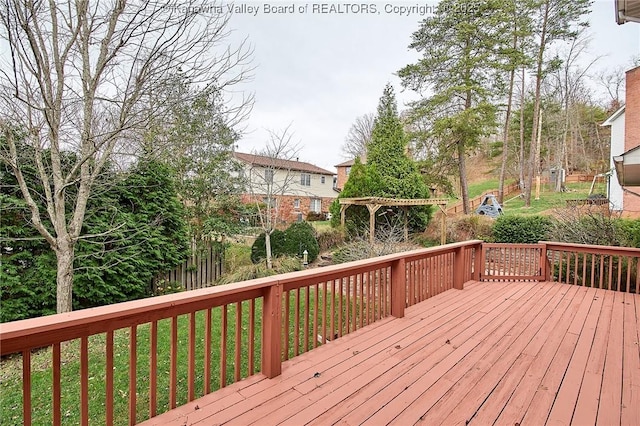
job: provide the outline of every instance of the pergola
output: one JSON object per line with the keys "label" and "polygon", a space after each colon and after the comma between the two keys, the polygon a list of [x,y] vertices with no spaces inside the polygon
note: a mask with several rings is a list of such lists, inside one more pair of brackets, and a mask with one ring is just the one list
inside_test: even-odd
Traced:
{"label": "pergola", "polygon": [[366,206],[370,214],[369,223],[369,237],[370,243],[373,243],[375,234],[375,213],[382,207],[390,207],[392,206],[401,207],[404,212],[404,235],[405,241],[408,241],[408,221],[407,208],[413,206],[434,205],[438,205],[442,213],[441,226],[441,243],[446,244],[446,214],[445,207],[448,201],[447,199],[401,199],[378,197],[362,197],[358,198],[345,198],[339,199],[341,218],[341,225],[345,226],[346,209],[352,205],[357,205]]}

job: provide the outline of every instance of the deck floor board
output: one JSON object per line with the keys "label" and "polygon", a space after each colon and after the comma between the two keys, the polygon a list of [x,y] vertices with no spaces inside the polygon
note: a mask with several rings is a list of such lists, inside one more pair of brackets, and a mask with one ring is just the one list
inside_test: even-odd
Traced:
{"label": "deck floor board", "polygon": [[259,374],[149,420],[145,424],[207,425],[216,424],[242,425],[363,424],[472,424],[532,424],[640,424],[640,296],[590,288],[553,283],[519,282],[466,283],[464,291],[448,290],[406,309],[405,318],[385,318],[283,363],[282,375],[270,380]]}

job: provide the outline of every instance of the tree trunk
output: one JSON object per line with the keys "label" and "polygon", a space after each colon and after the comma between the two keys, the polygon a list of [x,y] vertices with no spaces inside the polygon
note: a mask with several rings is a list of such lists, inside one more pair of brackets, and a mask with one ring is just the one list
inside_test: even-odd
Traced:
{"label": "tree trunk", "polygon": [[58,246],[55,250],[57,264],[56,285],[56,303],[57,313],[64,313],[72,311],[72,299],[73,277],[74,272],[73,268],[75,253],[75,244],[67,237],[58,238]]}
{"label": "tree trunk", "polygon": [[532,126],[531,149],[529,155],[529,160],[527,170],[527,181],[525,187],[525,206],[530,208],[531,202],[531,196],[534,174],[539,174],[538,141],[538,126],[541,103],[541,98],[542,70],[543,65],[546,40],[546,34],[549,11],[549,1],[547,0],[544,6],[544,12],[541,31],[540,42],[537,58],[536,81],[534,106]]}
{"label": "tree trunk", "polygon": [[[466,157],[465,140],[458,140],[457,145],[459,165],[460,182],[462,199],[463,206],[463,210],[464,214],[470,214],[469,198],[468,193],[468,185],[466,173]],[[471,93],[467,91],[465,103],[465,110],[471,109]]]}
{"label": "tree trunk", "polygon": [[272,269],[272,254],[270,237],[271,233],[269,232],[265,232],[265,247],[266,255],[267,269]]}
{"label": "tree trunk", "polygon": [[457,142],[458,155],[459,159],[459,165],[460,181],[463,209],[464,214],[469,214],[470,212],[469,200],[468,191],[468,184],[466,176],[465,146],[465,142],[461,140]]}
{"label": "tree trunk", "polygon": [[522,68],[521,83],[521,91],[520,114],[520,125],[519,134],[520,138],[519,161],[519,188],[521,192],[524,190],[525,182],[525,163],[524,156],[525,158],[524,143],[524,119],[525,97],[525,67]]}
{"label": "tree trunk", "polygon": [[[515,67],[513,67],[510,72],[510,76],[507,107],[505,115],[505,123],[503,133],[503,149],[499,180],[498,197],[499,203],[503,204],[504,198],[504,185],[507,161],[508,159],[509,125],[512,106],[513,93],[515,77]],[[517,47],[517,29],[515,24],[516,20],[514,18],[514,26],[513,47],[514,51]]]}

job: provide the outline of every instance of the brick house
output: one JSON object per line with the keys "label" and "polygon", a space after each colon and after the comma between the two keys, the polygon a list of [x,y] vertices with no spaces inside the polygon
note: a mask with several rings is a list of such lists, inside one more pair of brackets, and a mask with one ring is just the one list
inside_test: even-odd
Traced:
{"label": "brick house", "polygon": [[235,152],[232,156],[243,165],[243,174],[247,178],[248,192],[242,196],[245,203],[252,203],[256,202],[265,203],[269,201],[267,196],[270,192],[278,206],[278,221],[282,224],[305,220],[310,212],[327,214],[330,206],[339,193],[334,188],[334,173],[306,162],[277,159],[266,156]]}
{"label": "brick house", "polygon": [[355,161],[356,160],[352,159],[339,164],[334,166],[337,171],[336,182],[335,186],[337,191],[341,191],[344,187],[345,184],[348,179],[349,174],[353,165],[354,165]]}
{"label": "brick house", "polygon": [[614,205],[614,209],[622,211],[623,215],[633,217],[640,217],[640,150],[636,149],[640,146],[640,66],[626,72],[626,105],[615,113],[603,124],[612,126],[611,139],[611,155],[616,171],[616,178],[611,180],[611,195],[622,192],[622,202],[618,209]]}

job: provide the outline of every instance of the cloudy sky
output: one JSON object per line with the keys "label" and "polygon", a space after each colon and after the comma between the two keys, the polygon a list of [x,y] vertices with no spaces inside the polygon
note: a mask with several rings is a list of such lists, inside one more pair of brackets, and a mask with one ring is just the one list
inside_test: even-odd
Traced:
{"label": "cloudy sky", "polygon": [[[417,52],[407,49],[411,35],[418,27],[419,21],[424,17],[417,13],[398,15],[399,6],[424,6],[435,7],[436,1],[411,2],[407,1],[386,2],[373,1],[376,13],[348,13],[344,14],[314,13],[312,9],[340,5],[345,10],[347,2],[317,3],[302,1],[234,1],[233,5],[245,8],[232,16],[230,24],[233,31],[232,42],[247,38],[254,50],[254,78],[243,85],[243,89],[255,94],[255,106],[245,125],[245,135],[239,143],[238,150],[244,152],[260,150],[268,136],[267,130],[280,131],[290,125],[294,140],[300,144],[299,159],[330,170],[345,159],[341,149],[350,126],[356,117],[375,110],[385,84],[389,82],[395,86],[401,110],[404,104],[417,96],[411,92],[403,92],[395,72],[407,64],[418,60]],[[614,0],[595,0],[590,18],[592,40],[590,50],[592,57],[602,56],[597,65],[600,69],[629,64],[631,58],[640,54],[640,24],[628,23],[619,27],[615,22]]]}

